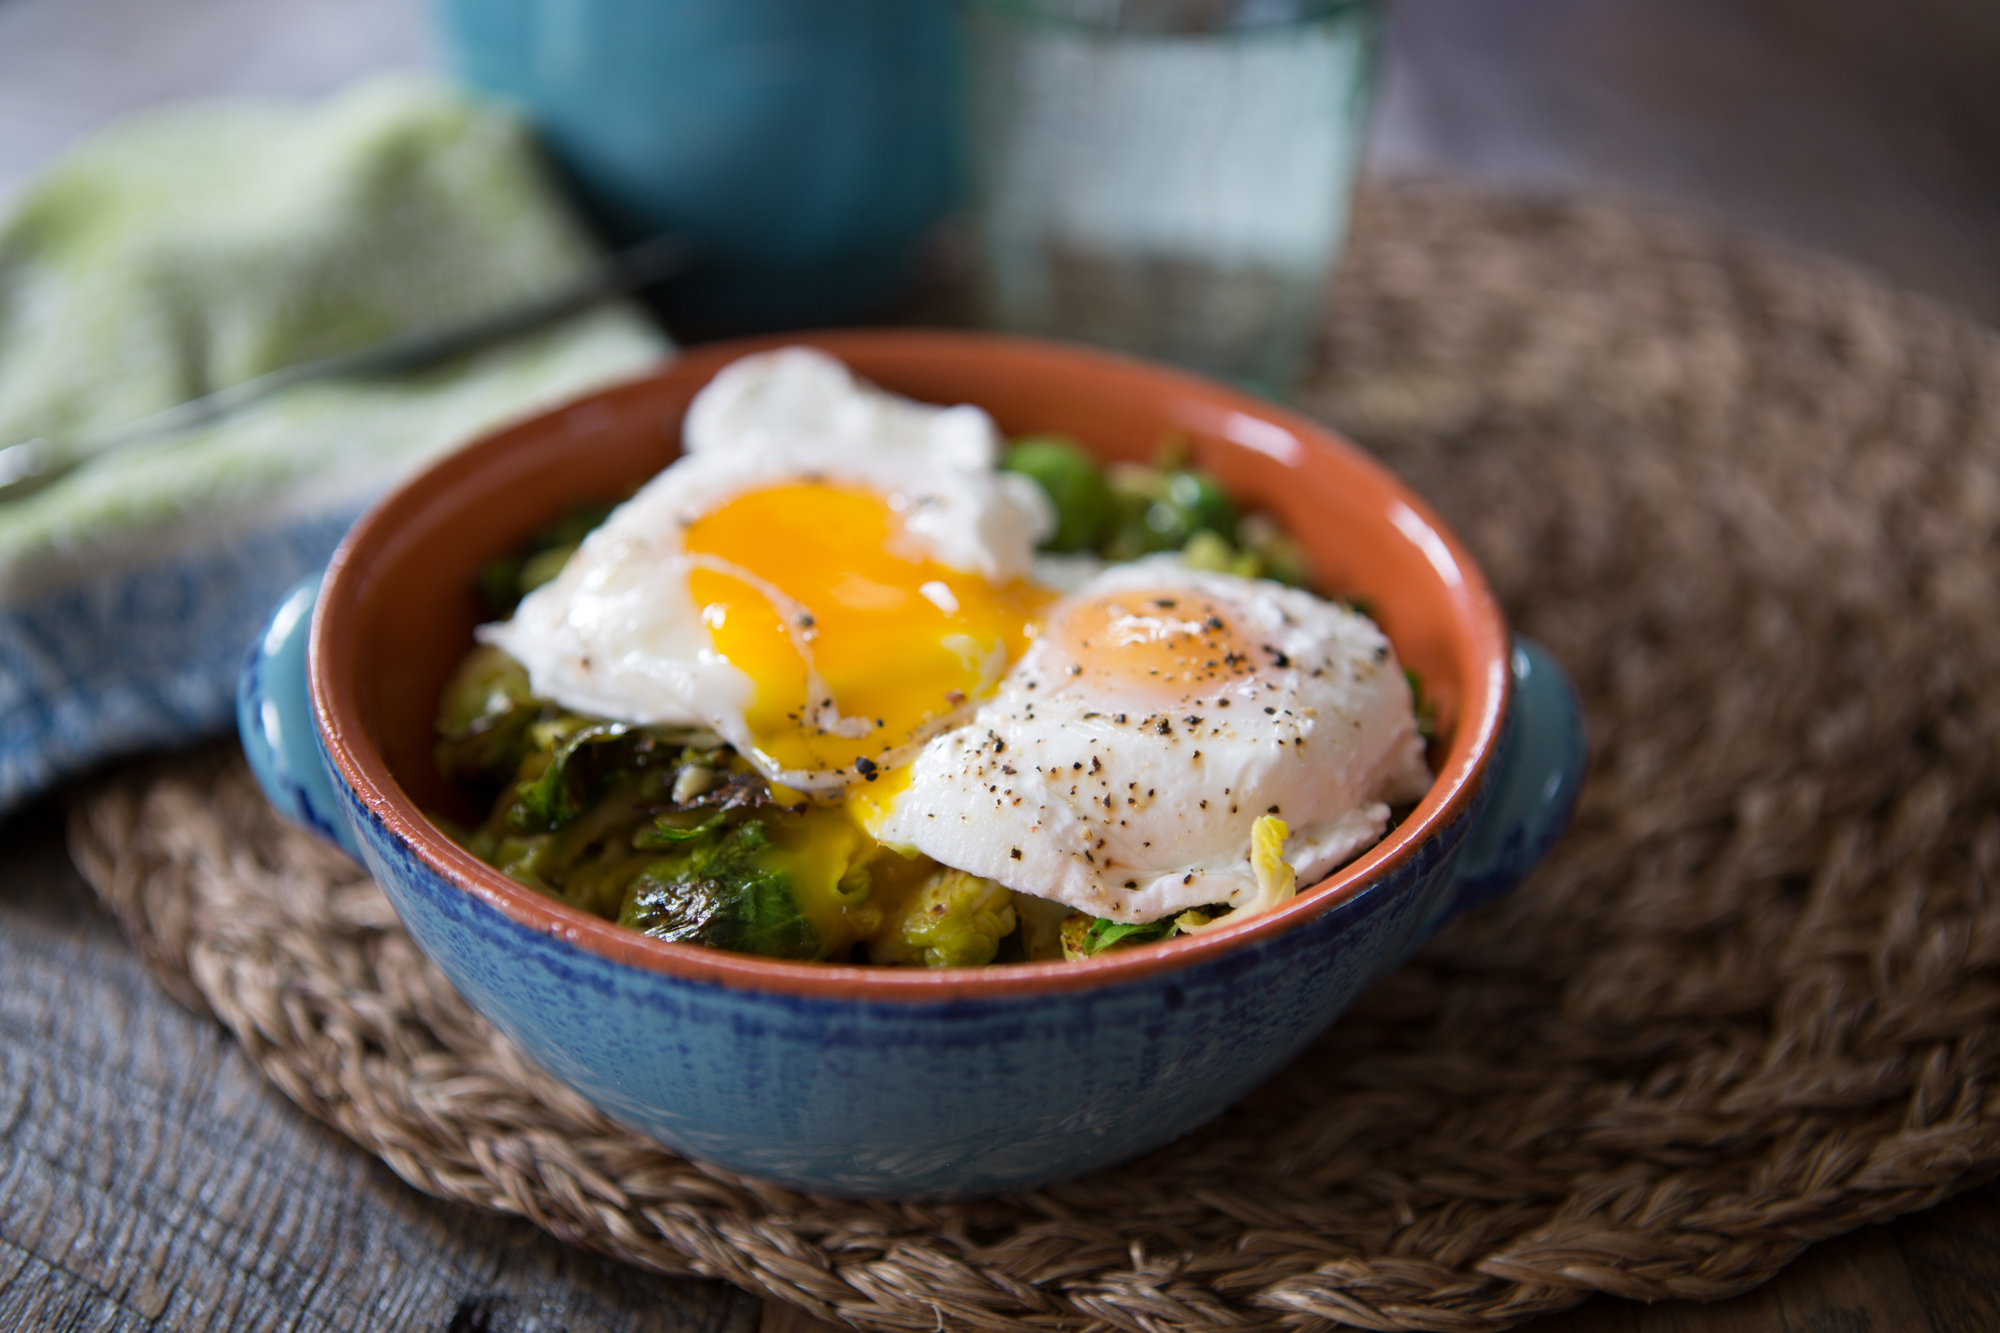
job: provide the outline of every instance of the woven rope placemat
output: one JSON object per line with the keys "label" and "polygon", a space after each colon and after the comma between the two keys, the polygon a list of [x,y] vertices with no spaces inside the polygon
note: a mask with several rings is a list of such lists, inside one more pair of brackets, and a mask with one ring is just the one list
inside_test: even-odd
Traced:
{"label": "woven rope placemat", "polygon": [[1196,1137],[1113,1172],[1031,1195],[965,1205],[850,1203],[805,1197],[684,1162],[608,1123],[497,1039],[414,950],[371,882],[267,812],[235,757],[211,752],[123,774],[73,807],[74,855],[170,989],[217,1014],[285,1092],[428,1192],[526,1216],[556,1234],[667,1272],[714,1275],[820,1314],[882,1329],[1494,1329],[1604,1291],[1637,1298],[1726,1296],[1764,1279],[1814,1239],[1930,1204],[2000,1168],[2000,909],[1993,886],[2000,832],[1993,739],[2000,736],[2000,342],[1967,322],[1839,266],[1729,240],[1701,227],[1609,204],[1511,200],[1435,186],[1395,186],[1365,199],[1309,407],[1366,441],[1437,503],[1486,564],[1516,625],[1546,642],[1576,675],[1591,720],[1594,770],[1574,827],[1549,864],[1508,902],[1457,923],[1271,1083]]}

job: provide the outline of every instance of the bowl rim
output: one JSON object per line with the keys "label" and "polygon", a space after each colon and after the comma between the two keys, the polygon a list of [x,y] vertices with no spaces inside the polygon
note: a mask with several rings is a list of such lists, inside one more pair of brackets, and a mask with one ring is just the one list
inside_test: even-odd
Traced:
{"label": "bowl rim", "polygon": [[[1457,536],[1388,469],[1331,429],[1288,409],[1189,372],[1094,348],[983,332],[916,328],[806,331],[696,345],[652,370],[483,434],[405,478],[366,511],[341,542],[322,581],[310,629],[308,679],[319,737],[337,775],[370,815],[438,877],[520,925],[617,964],[685,981],[801,998],[937,1003],[1102,989],[1192,967],[1288,932],[1384,882],[1434,838],[1470,812],[1491,773],[1512,694],[1508,627],[1486,579]],[[1032,362],[1078,364],[1108,378],[1197,392],[1223,408],[1259,419],[1369,475],[1401,503],[1392,520],[1422,551],[1444,586],[1476,658],[1463,681],[1459,725],[1431,788],[1408,817],[1360,856],[1277,907],[1203,933],[1079,960],[941,968],[898,968],[846,963],[785,961],[663,941],[582,911],[518,883],[462,848],[426,817],[396,781],[361,723],[356,672],[343,679],[325,669],[354,635],[370,561],[395,548],[399,527],[433,507],[427,496],[577,409],[667,378],[699,374],[701,382],[742,355],[799,343],[832,353],[940,349],[961,355],[1003,353]]]}

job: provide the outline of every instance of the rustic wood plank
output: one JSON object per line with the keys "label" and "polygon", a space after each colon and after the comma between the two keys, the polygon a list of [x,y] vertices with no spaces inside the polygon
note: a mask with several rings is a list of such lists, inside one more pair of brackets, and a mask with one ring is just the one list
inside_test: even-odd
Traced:
{"label": "rustic wood plank", "polygon": [[562,1245],[530,1225],[422,1197],[339,1136],[307,1118],[268,1085],[218,1024],[178,1007],[153,983],[65,859],[54,808],[45,804],[0,829],[0,1329],[291,1330],[446,1329],[495,1333],[548,1329],[720,1333],[755,1321],[758,1305],[720,1284],[665,1279]]}
{"label": "rustic wood plank", "polygon": [[845,1327],[816,1319],[794,1306],[775,1301],[766,1302],[757,1333],[852,1333]]}
{"label": "rustic wood plank", "polygon": [[2000,1186],[1989,1185],[1901,1223],[1892,1230],[1915,1291],[1933,1326],[1939,1330],[2000,1330]]}

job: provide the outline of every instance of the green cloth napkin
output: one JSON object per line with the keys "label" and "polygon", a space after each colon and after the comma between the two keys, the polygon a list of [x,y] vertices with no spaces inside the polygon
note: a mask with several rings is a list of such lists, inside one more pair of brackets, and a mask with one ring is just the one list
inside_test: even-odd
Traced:
{"label": "green cloth napkin", "polygon": [[[551,184],[527,128],[511,114],[411,78],[370,82],[326,104],[225,103],[176,107],[135,118],[78,147],[26,191],[0,229],[0,447],[38,436],[60,441],[123,423],[287,365],[364,345],[396,333],[505,309],[576,279],[594,251]],[[270,587],[277,546],[288,583],[323,558],[346,521],[402,471],[491,427],[654,365],[670,347],[631,306],[607,306],[416,377],[302,385],[197,431],[95,461],[35,495],[0,505],[0,809],[105,753],[178,738],[226,723],[227,682],[249,633],[283,587]],[[184,627],[191,601],[213,615],[203,632],[235,641],[197,651]],[[147,598],[165,602],[149,624]]]}
{"label": "green cloth napkin", "polygon": [[[592,248],[551,190],[526,128],[511,116],[413,80],[376,81],[326,105],[224,104],[174,108],[133,119],[77,149],[29,190],[0,234],[0,445],[41,435],[55,440],[118,425],[230,384],[407,330],[505,308],[578,276]],[[415,380],[311,385],[157,448],[89,469],[32,499],[0,508],[0,596],[97,557],[138,545],[159,549],[168,529],[251,506],[356,493],[490,425],[644,367],[665,354],[666,342],[628,308],[609,308]]]}

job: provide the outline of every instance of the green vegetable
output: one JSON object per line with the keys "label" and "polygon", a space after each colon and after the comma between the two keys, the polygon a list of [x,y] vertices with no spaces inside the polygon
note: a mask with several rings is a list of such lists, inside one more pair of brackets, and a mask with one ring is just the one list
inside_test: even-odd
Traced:
{"label": "green vegetable", "polygon": [[448,736],[467,733],[533,701],[527,671],[515,660],[497,648],[484,644],[475,646],[462,661],[447,684],[440,703],[437,725],[441,734]]}
{"label": "green vegetable", "polygon": [[595,502],[573,508],[529,539],[523,546],[485,561],[476,575],[476,591],[483,610],[493,619],[510,617],[522,596],[555,577],[585,536],[605,521],[616,502]]}
{"label": "green vegetable", "polygon": [[818,935],[801,911],[788,876],[761,866],[759,854],[770,845],[764,821],[753,818],[726,834],[705,830],[677,854],[654,861],[631,885],[618,922],[662,939],[779,958],[812,959],[820,956]]}
{"label": "green vegetable", "polygon": [[1236,540],[1238,520],[1235,508],[1210,474],[1182,467],[1165,469],[1121,462],[1108,468],[1107,482],[1111,496],[1112,524],[1099,549],[1108,560],[1123,561],[1154,552],[1184,549],[1203,533],[1210,533],[1228,545]]}
{"label": "green vegetable", "polygon": [[589,776],[580,770],[572,771],[572,761],[585,746],[601,745],[629,736],[634,729],[624,723],[588,721],[572,714],[556,723],[543,725],[558,740],[542,771],[516,785],[517,808],[523,813],[514,823],[522,832],[557,828],[575,818],[589,797]]}
{"label": "green vegetable", "polygon": [[1214,904],[1204,908],[1191,909],[1147,923],[1125,923],[1103,918],[1093,918],[1082,912],[1072,912],[1062,919],[1060,926],[1060,942],[1063,956],[1072,961],[1093,956],[1101,952],[1161,941],[1179,934],[1193,933],[1231,910],[1226,904]]}
{"label": "green vegetable", "polygon": [[817,932],[801,911],[789,876],[772,866],[783,859],[758,811],[771,808],[768,785],[701,729],[637,727],[567,712],[537,701],[517,705],[506,663],[480,658],[463,668],[445,702],[441,723],[504,716],[523,753],[483,826],[469,834],[466,845],[510,876],[585,910],[667,938],[777,957],[816,958],[823,952]]}
{"label": "green vegetable", "polygon": [[526,670],[500,650],[482,644],[467,655],[449,682],[441,699],[437,726],[440,737],[435,753],[440,772],[448,778],[489,792],[512,777],[534,748],[527,734],[530,725],[540,717],[541,707],[532,697]]}
{"label": "green vegetable", "polygon": [[523,596],[557,577],[577,548],[574,543],[544,550],[523,562],[517,579],[518,595]]}
{"label": "green vegetable", "polygon": [[480,608],[486,617],[495,620],[510,616],[524,594],[520,584],[525,558],[517,553],[510,552],[490,558],[480,566],[475,577],[475,591]]}
{"label": "green vegetable", "polygon": [[994,881],[956,869],[940,868],[905,906],[899,928],[890,939],[871,948],[871,961],[882,963],[916,962],[929,966],[973,966],[992,962],[998,954],[1001,940],[1015,933],[1018,923],[1012,892]]}
{"label": "green vegetable", "polygon": [[1180,549],[1199,533],[1210,532],[1228,542],[1234,542],[1237,529],[1236,509],[1210,475],[1194,470],[1177,470],[1163,473],[1141,518],[1152,550]]}
{"label": "green vegetable", "polygon": [[1152,942],[1166,938],[1175,932],[1176,920],[1169,917],[1146,923],[1123,923],[1101,918],[1093,918],[1083,936],[1083,951],[1087,957],[1117,945],[1133,945]]}
{"label": "green vegetable", "polygon": [[649,849],[668,847],[696,840],[723,827],[727,821],[724,813],[718,812],[691,826],[678,826],[671,815],[663,814],[656,817],[652,825],[641,829],[632,836],[632,843],[636,848]]}
{"label": "green vegetable", "polygon": [[1111,496],[1106,481],[1093,459],[1075,441],[1061,435],[1037,435],[1016,440],[1007,450],[1001,468],[1030,477],[1039,485],[1056,509],[1058,524],[1055,534],[1044,543],[1044,549],[1064,553],[1095,549],[1112,516]]}
{"label": "green vegetable", "polygon": [[1405,666],[1403,670],[1411,692],[1413,709],[1418,735],[1426,740],[1432,739],[1437,733],[1437,720],[1432,702],[1426,698],[1421,677],[1414,669]]}
{"label": "green vegetable", "polygon": [[1157,469],[1133,463],[1113,463],[1108,470],[1106,478],[1111,497],[1112,523],[1099,546],[1100,554],[1111,561],[1128,561],[1153,552],[1170,549],[1172,543],[1149,523],[1149,516],[1156,506],[1167,506],[1165,511],[1171,517],[1171,507],[1167,505],[1166,475]]}
{"label": "green vegetable", "polygon": [[1311,568],[1304,548],[1269,513],[1257,512],[1242,517],[1237,528],[1237,542],[1246,553],[1255,557],[1260,575],[1292,586],[1309,587],[1311,582]]}
{"label": "green vegetable", "polygon": [[1075,441],[1056,434],[1020,438],[1009,448],[1002,466],[1036,479],[1057,510],[1059,527],[1044,549],[1060,552],[1092,550],[1111,561],[1127,561],[1158,552],[1182,550],[1189,566],[1304,585],[1308,572],[1303,549],[1265,513],[1240,518],[1235,506],[1212,475],[1188,465],[1192,450],[1184,437],[1171,436],[1163,440],[1155,466],[1116,461],[1102,471]]}
{"label": "green vegetable", "polygon": [[1234,505],[1211,476],[1203,472],[1184,470],[1168,474],[1168,498],[1192,533],[1207,530],[1233,542],[1237,529],[1237,513]]}

